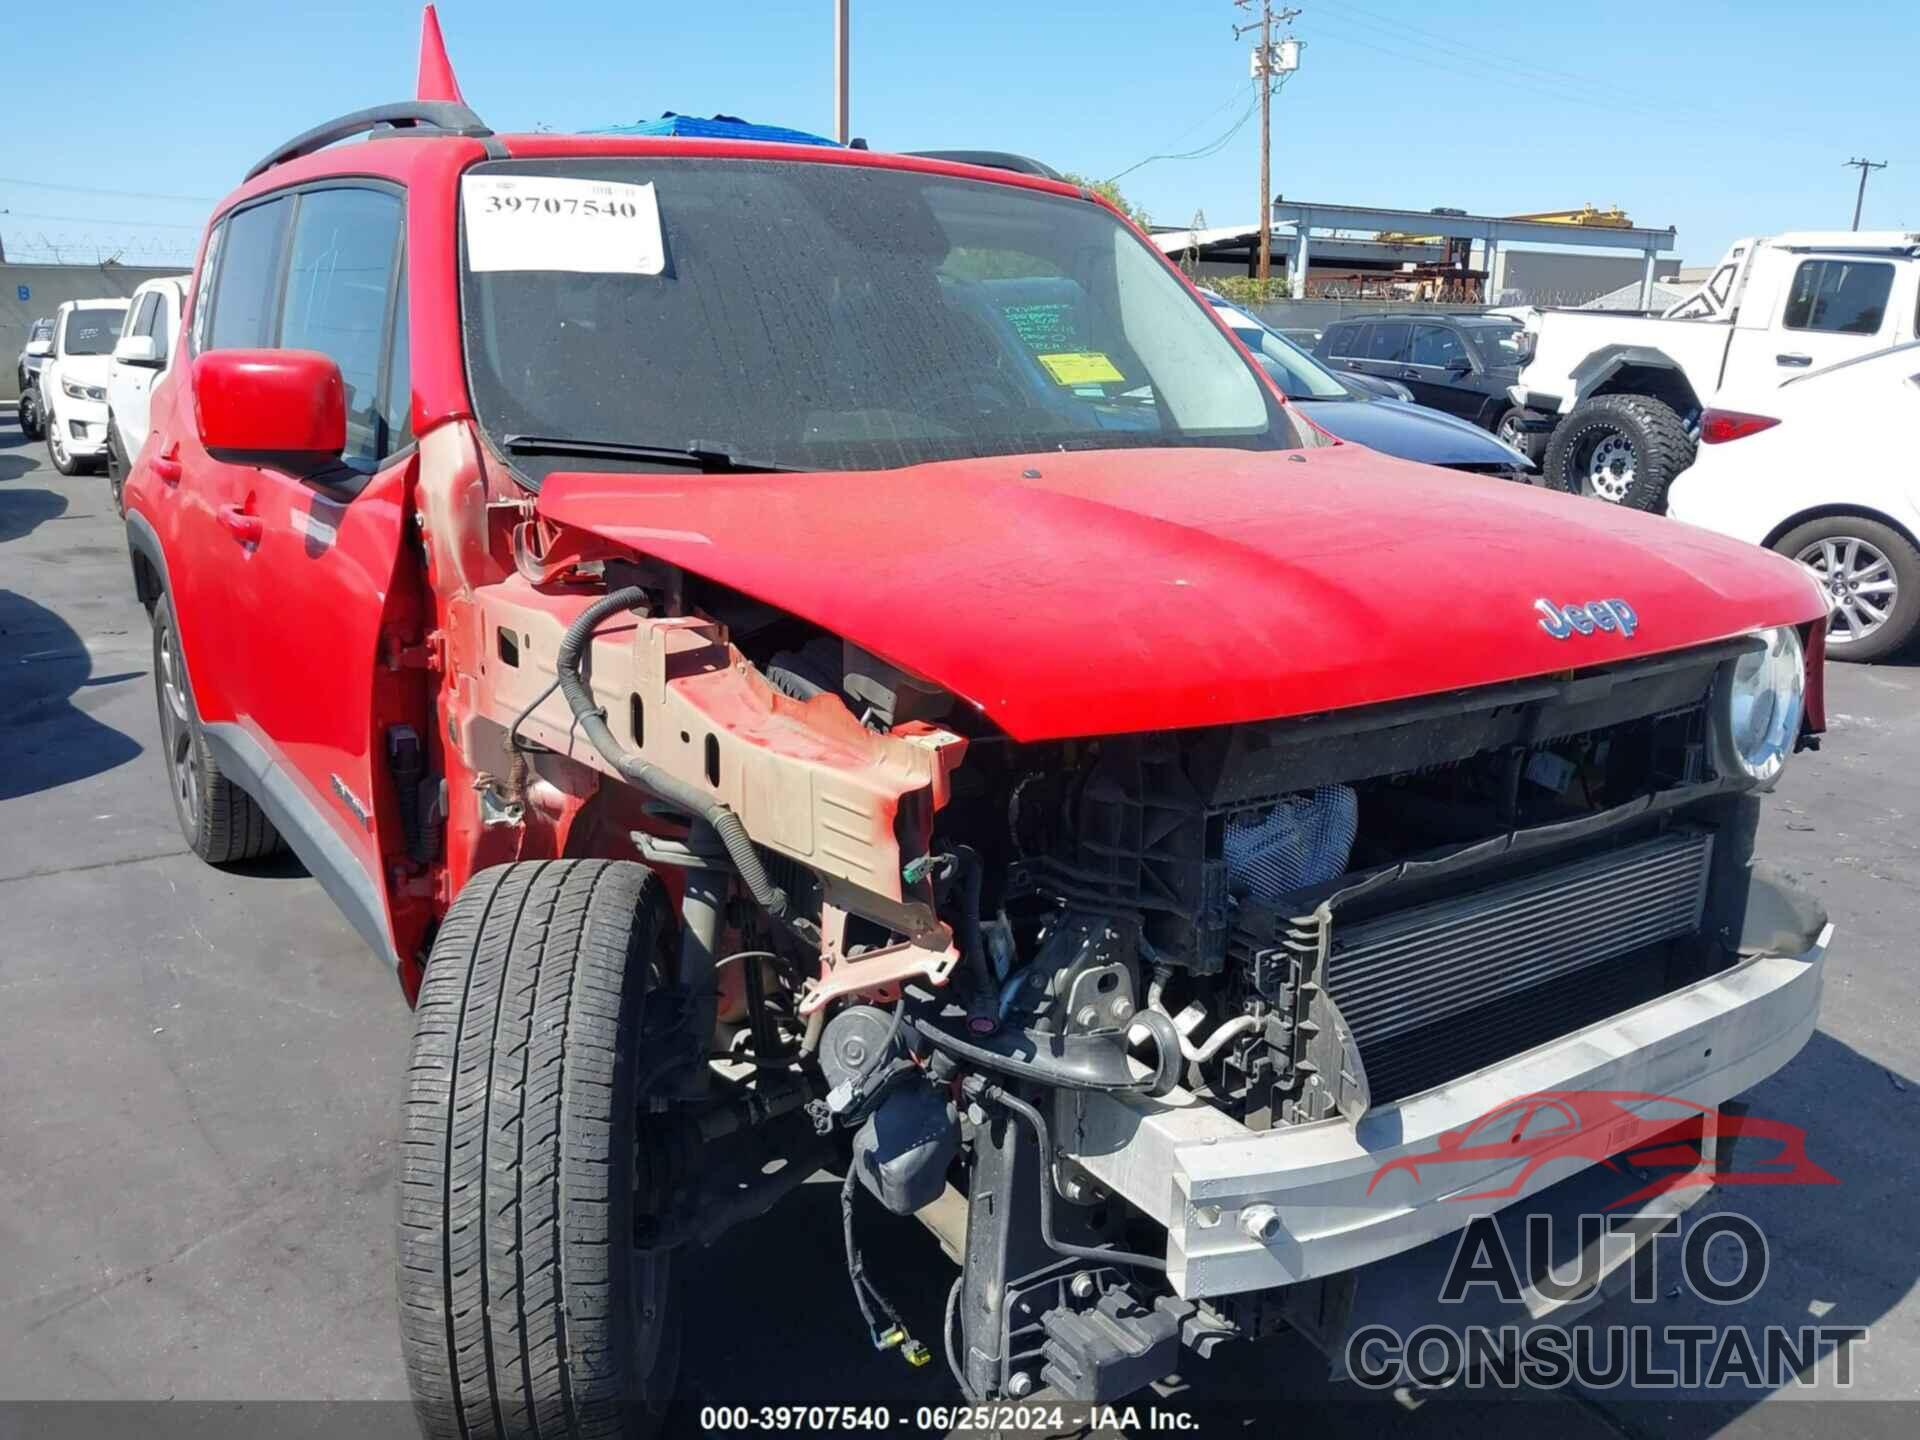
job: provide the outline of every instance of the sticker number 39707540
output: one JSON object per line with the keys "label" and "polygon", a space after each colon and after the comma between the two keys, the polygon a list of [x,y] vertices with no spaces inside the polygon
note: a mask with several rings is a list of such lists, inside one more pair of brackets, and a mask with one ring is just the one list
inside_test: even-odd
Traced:
{"label": "sticker number 39707540", "polygon": [[578,273],[660,275],[666,267],[655,186],[554,176],[472,174],[463,178],[462,194],[469,269],[478,272],[511,271],[558,271]]}

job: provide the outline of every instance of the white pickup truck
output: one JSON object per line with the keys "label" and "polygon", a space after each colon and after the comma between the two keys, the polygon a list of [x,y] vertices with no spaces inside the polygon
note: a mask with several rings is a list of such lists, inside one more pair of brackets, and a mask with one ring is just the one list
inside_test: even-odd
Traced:
{"label": "white pickup truck", "polygon": [[1723,387],[1746,393],[1840,361],[1914,339],[1920,315],[1920,232],[1797,232],[1736,242],[1701,287],[1657,318],[1587,310],[1541,311],[1531,357],[1508,394],[1539,429],[1552,424],[1542,467],[1546,485],[1649,511],[1663,509],[1668,484],[1693,461],[1700,415]]}

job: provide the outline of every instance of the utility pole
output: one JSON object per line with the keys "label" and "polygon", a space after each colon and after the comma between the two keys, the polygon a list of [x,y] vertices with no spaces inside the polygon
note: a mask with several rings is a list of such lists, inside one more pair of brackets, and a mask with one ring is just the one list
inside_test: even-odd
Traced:
{"label": "utility pole", "polygon": [[834,0],[834,40],[835,138],[842,146],[850,141],[849,67],[850,51],[850,0]]}
{"label": "utility pole", "polygon": [[1843,168],[1856,167],[1861,171],[1852,226],[1852,230],[1859,231],[1864,201],[1864,195],[1869,172],[1878,169],[1886,168],[1888,162],[1872,162],[1858,157],[1845,162]]}
{"label": "utility pole", "polygon": [[1276,12],[1272,0],[1233,0],[1237,7],[1250,12],[1258,5],[1259,20],[1232,27],[1236,41],[1255,28],[1260,32],[1259,47],[1253,59],[1253,76],[1260,89],[1260,145],[1257,278],[1264,286],[1271,278],[1271,237],[1270,112],[1276,72],[1289,73],[1297,64],[1297,46],[1283,67],[1276,63],[1273,29],[1276,20],[1288,25],[1303,12],[1289,8]]}

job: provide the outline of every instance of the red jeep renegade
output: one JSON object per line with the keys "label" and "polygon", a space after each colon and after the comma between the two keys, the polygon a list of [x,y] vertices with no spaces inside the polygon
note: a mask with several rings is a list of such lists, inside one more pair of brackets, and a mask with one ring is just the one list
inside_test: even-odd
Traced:
{"label": "red jeep renegade", "polygon": [[[1631,1090],[1716,1107],[1790,1060],[1815,1025],[1829,926],[1752,856],[1759,793],[1820,730],[1825,601],[1789,561],[1664,519],[1383,458],[1305,425],[1178,271],[1108,204],[1020,157],[890,155],[708,121],[629,136],[494,135],[460,100],[429,14],[420,99],[345,116],[273,150],[214,212],[195,269],[183,356],[125,488],[134,576],[151,613],[166,770],[189,843],[214,864],[290,846],[394,972],[417,1015],[399,1190],[398,1281],[406,1364],[429,1433],[570,1435],[657,1429],[677,1375],[679,1294],[702,1249],[822,1168],[843,1169],[851,1317],[917,1365],[941,1350],[968,1398],[1115,1399],[1225,1341],[1291,1322],[1334,1350],[1403,1260],[1471,1218],[1448,1192],[1503,1192],[1514,1213],[1571,1207],[1591,1155],[1514,1179],[1495,1147],[1435,1176],[1391,1163],[1524,1094]],[[856,1242],[862,1205],[917,1215],[964,1259],[940,1335],[910,1336]]]}

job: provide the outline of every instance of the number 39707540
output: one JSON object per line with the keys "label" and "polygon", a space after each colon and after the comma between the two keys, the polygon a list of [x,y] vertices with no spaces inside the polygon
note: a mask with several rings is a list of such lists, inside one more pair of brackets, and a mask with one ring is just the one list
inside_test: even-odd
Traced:
{"label": "number 39707540", "polygon": [[506,213],[527,216],[548,216],[567,215],[598,216],[614,219],[638,218],[638,209],[634,202],[573,197],[488,194],[486,214]]}

